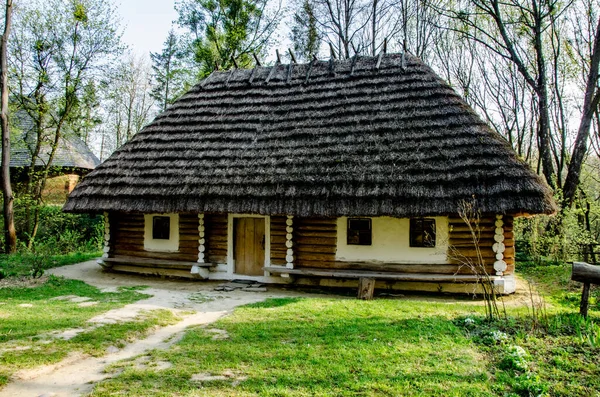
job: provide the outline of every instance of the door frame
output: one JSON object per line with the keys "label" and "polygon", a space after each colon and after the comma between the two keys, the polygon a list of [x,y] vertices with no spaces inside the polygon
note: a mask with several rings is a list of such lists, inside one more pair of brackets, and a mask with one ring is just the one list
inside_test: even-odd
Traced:
{"label": "door frame", "polygon": [[227,244],[227,273],[229,278],[246,279],[253,280],[264,276],[268,276],[268,272],[264,272],[262,276],[250,276],[235,273],[234,252],[234,219],[239,218],[261,218],[265,220],[265,251],[264,266],[268,266],[270,263],[270,216],[266,215],[248,214],[234,214],[228,213]]}

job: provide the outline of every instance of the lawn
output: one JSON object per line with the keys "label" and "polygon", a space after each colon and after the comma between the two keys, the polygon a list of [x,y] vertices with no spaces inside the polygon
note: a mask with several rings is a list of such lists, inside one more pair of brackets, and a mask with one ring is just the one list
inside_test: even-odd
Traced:
{"label": "lawn", "polygon": [[[270,299],[262,303],[242,307],[212,325],[190,329],[183,338],[169,349],[148,352],[149,361],[140,366],[136,358],[107,368],[115,376],[96,385],[93,396],[414,396],[600,396],[600,313],[598,288],[593,289],[589,320],[584,320],[578,314],[580,285],[569,281],[570,267],[566,266],[523,266],[523,275],[534,282],[542,297],[533,299],[524,307],[506,306],[506,316],[491,322],[485,320],[482,302],[476,300],[432,299],[424,295],[366,301],[336,297]],[[109,346],[119,346],[144,335],[154,326],[162,326],[175,321],[171,312],[152,312],[129,323],[105,325],[99,328],[86,328],[86,321],[93,316],[145,297],[142,288],[125,289],[115,293],[107,293],[80,282],[51,277],[45,284],[32,288],[3,288],[0,294],[0,385],[19,369],[59,361],[72,350],[102,356]],[[47,336],[54,332],[83,326],[86,330],[69,341]],[[76,302],[54,298],[67,295],[86,297],[98,303],[81,308]]]}
{"label": "lawn", "polygon": [[173,366],[166,370],[139,369],[133,364],[119,376],[96,387],[94,396],[125,394],[141,396],[170,396],[175,390],[179,396],[357,396],[437,395],[452,396],[494,396],[486,358],[453,320],[477,309],[472,306],[453,303],[426,303],[420,300],[378,300],[369,302],[344,299],[290,299],[274,299],[237,309],[232,315],[207,328],[199,328],[189,331],[181,342],[168,351],[154,351],[151,358],[158,362],[170,362]]}
{"label": "lawn", "polygon": [[534,298],[524,307],[506,307],[506,316],[492,322],[485,321],[482,307],[475,302],[433,301],[424,296],[407,299],[365,301],[332,299],[275,299],[237,309],[232,315],[210,326],[189,331],[183,340],[168,351],[154,351],[151,355],[153,363],[171,363],[170,369],[160,369],[158,365],[141,369],[132,362],[119,365],[119,375],[96,386],[93,396],[110,396],[124,394],[138,396],[251,396],[544,396],[600,396],[600,314],[597,302],[598,290],[594,290],[590,318],[584,321],[578,314],[578,285],[568,280],[569,267],[528,268],[527,275],[542,292],[542,299]]}
{"label": "lawn", "polygon": [[[170,311],[160,311],[150,312],[134,321],[117,324],[108,324],[97,327],[93,327],[86,323],[92,317],[147,297],[147,295],[133,289],[124,289],[113,293],[101,292],[96,288],[79,281],[71,280],[50,276],[45,283],[31,288],[14,287],[0,288],[0,387],[7,382],[11,374],[18,370],[57,362],[65,358],[69,353],[78,351],[93,355],[103,355],[109,346],[122,347],[126,342],[144,335],[155,326],[168,324],[175,321]],[[83,331],[73,338],[68,340],[56,337],[56,333],[81,327]],[[82,297],[92,304],[84,304]]]}

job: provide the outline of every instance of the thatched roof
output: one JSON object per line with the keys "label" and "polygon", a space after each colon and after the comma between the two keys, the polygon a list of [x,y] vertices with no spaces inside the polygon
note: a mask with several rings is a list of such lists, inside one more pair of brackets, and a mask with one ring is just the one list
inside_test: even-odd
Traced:
{"label": "thatched roof", "polygon": [[[74,137],[63,138],[59,138],[59,143],[51,165],[55,167],[85,170],[91,170],[100,164],[99,160],[81,139]],[[17,147],[11,147],[11,156],[10,167],[31,167],[32,149]],[[51,148],[49,145],[44,145],[35,163],[36,166],[45,166],[49,159]]]}
{"label": "thatched roof", "polygon": [[555,208],[549,189],[527,164],[520,160],[502,137],[491,130],[455,92],[417,58],[387,55],[380,60],[375,56],[334,62],[320,61],[302,65],[281,65],[215,73],[193,88],[83,180],[73,192],[64,208],[68,211],[198,212],[220,212],[299,215],[304,216],[379,215],[402,216],[456,214],[459,201],[475,197],[481,212],[518,214],[551,213]]}
{"label": "thatched roof", "polygon": [[[60,137],[56,151],[51,165],[54,167],[66,168],[78,173],[86,173],[100,164],[100,160],[93,154],[85,142],[76,136],[72,135],[64,135]],[[34,130],[35,129],[33,121],[24,111],[18,111],[13,116],[15,125],[23,132],[18,139],[11,143],[11,151],[10,167],[30,167],[33,153],[37,142],[37,135]],[[50,141],[43,141],[40,152],[34,166],[43,167],[48,163],[52,147]]]}

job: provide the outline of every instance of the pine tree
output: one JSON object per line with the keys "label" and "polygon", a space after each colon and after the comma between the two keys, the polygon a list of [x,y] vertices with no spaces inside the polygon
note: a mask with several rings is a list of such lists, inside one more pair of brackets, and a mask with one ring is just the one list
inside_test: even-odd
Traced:
{"label": "pine tree", "polygon": [[189,86],[191,77],[182,64],[182,55],[179,46],[179,41],[177,36],[173,29],[171,29],[164,44],[163,52],[150,54],[152,62],[154,85],[151,95],[157,102],[161,111],[165,110],[169,104],[173,103]]}
{"label": "pine tree", "polygon": [[317,21],[313,4],[308,0],[303,0],[302,6],[296,11],[293,17],[293,24],[290,35],[291,40],[294,44],[294,49],[299,58],[308,61],[312,55],[317,55],[321,44],[321,39],[317,27]]}

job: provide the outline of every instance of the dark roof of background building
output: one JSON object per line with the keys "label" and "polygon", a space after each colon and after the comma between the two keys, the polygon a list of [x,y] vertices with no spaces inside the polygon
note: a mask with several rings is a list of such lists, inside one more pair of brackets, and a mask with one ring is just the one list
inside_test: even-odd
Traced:
{"label": "dark roof of background building", "polygon": [[475,198],[479,209],[485,213],[528,214],[555,212],[555,205],[548,187],[515,153],[505,139],[490,129],[458,95],[427,66],[415,57],[393,54],[380,57],[361,57],[340,61],[321,61],[214,73],[193,88],[84,179],[72,193],[65,207],[66,211],[222,212],[272,214],[293,214],[303,216],[413,216],[455,214],[461,201]]}
{"label": "dark roof of background building", "polygon": [[[52,163],[53,167],[76,168],[90,170],[94,169],[100,164],[100,160],[94,155],[86,144],[79,137],[68,135],[61,137]],[[34,128],[32,120],[25,112],[21,111],[13,115],[15,119],[14,122],[23,133],[16,142],[11,143],[11,156],[10,167],[27,167],[31,166],[32,155],[37,141],[37,135],[33,132]],[[51,151],[51,145],[49,141],[43,145],[36,161],[36,166],[45,166],[48,162]]]}

